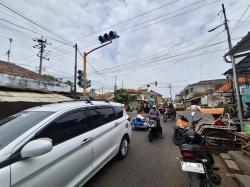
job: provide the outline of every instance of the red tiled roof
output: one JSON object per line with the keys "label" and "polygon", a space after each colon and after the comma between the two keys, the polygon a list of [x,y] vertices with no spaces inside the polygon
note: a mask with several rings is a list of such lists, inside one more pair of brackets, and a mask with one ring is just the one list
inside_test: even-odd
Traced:
{"label": "red tiled roof", "polygon": [[12,75],[17,76],[23,77],[31,79],[39,80],[44,81],[51,81],[45,77],[38,74],[32,71],[19,66],[13,63],[11,63],[3,61],[0,60],[0,73]]}
{"label": "red tiled roof", "polygon": [[113,92],[109,92],[107,93],[101,94],[97,94],[95,98],[95,99],[100,100],[108,100],[113,99],[114,95],[114,93]]}
{"label": "red tiled roof", "polygon": [[[231,83],[226,83],[224,84],[215,91],[217,93],[226,92],[230,90],[231,88]],[[240,77],[238,80],[240,84],[246,83],[247,81],[244,77]]]}
{"label": "red tiled roof", "polygon": [[127,89],[126,88],[127,92],[137,94],[141,94],[148,90],[149,89],[136,89],[138,90],[134,89]]}

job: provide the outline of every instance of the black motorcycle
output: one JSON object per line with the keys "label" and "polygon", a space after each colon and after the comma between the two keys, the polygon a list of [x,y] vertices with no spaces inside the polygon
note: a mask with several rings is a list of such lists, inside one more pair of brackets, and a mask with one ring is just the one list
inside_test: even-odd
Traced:
{"label": "black motorcycle", "polygon": [[149,132],[148,135],[148,139],[151,143],[154,138],[158,138],[160,135],[159,129],[157,125],[157,121],[154,119],[149,119],[148,124],[149,130],[148,128]]}
{"label": "black motorcycle", "polygon": [[214,160],[212,155],[208,148],[204,143],[202,137],[195,132],[194,129],[194,124],[192,128],[187,129],[183,135],[184,140],[185,144],[180,145],[180,151],[182,155],[182,159],[181,166],[183,171],[187,171],[190,179],[190,186],[193,187],[207,187],[215,185],[219,185],[221,182],[221,177],[213,171],[217,170],[218,169],[213,167],[214,163]]}
{"label": "black motorcycle", "polygon": [[218,169],[217,168],[213,168],[214,162],[214,161],[213,157],[211,153],[206,147],[202,145],[192,144],[184,144],[180,146],[180,150],[182,155],[181,167],[183,171],[187,171],[190,179],[190,186],[193,187],[207,187],[215,185],[219,185],[221,182],[221,177],[213,171]]}
{"label": "black motorcycle", "polygon": [[163,115],[163,121],[166,122],[167,122],[168,119],[173,120],[177,119],[176,118],[176,116],[177,114],[175,109],[167,109],[165,113]]}
{"label": "black motorcycle", "polygon": [[[192,119],[191,128],[189,127],[182,127],[178,126],[174,127],[174,133],[173,140],[175,144],[179,146],[180,145],[184,144],[186,140],[185,139],[185,133],[189,131],[190,130],[194,130],[194,129],[196,125],[197,124],[203,119],[201,118],[197,120],[194,120],[192,115]],[[189,123],[189,121],[185,116],[181,115],[179,115],[179,117],[180,119]]]}

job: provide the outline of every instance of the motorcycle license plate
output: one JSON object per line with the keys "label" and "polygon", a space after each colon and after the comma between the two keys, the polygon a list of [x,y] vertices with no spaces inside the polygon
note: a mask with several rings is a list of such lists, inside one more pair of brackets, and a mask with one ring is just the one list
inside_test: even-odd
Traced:
{"label": "motorcycle license plate", "polygon": [[204,174],[205,173],[204,171],[203,164],[201,163],[197,163],[185,162],[181,162],[182,171],[186,171],[191,172],[200,173]]}

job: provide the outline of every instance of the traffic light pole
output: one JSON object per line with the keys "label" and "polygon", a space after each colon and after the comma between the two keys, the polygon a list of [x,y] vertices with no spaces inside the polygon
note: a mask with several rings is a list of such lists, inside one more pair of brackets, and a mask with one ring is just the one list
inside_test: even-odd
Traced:
{"label": "traffic light pole", "polygon": [[87,80],[86,72],[87,72],[86,68],[87,60],[87,56],[91,53],[96,50],[112,43],[111,39],[108,43],[104,44],[93,49],[88,52],[84,52],[83,55],[83,64],[84,80],[84,91],[83,89],[84,96],[86,96]]}

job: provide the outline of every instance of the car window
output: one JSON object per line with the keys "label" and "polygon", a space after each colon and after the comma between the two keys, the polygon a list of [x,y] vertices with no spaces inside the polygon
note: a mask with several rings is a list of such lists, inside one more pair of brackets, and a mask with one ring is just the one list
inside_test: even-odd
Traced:
{"label": "car window", "polygon": [[123,117],[123,107],[121,106],[115,106],[113,107],[116,115],[116,119],[118,119],[122,117]]}
{"label": "car window", "polygon": [[43,120],[47,117],[53,114],[55,112],[39,111],[23,111],[18,113],[0,121],[0,150],[14,140],[37,124]]}
{"label": "car window", "polygon": [[106,107],[104,108],[90,109],[88,110],[87,119],[87,123],[88,127],[90,130],[101,126],[114,120],[115,118],[115,114],[112,108],[110,107]]}
{"label": "car window", "polygon": [[42,138],[44,137],[51,138],[54,146],[70,139],[82,134],[87,131],[85,123],[85,116],[84,111],[78,111],[71,112],[63,115],[55,120],[51,123],[36,136],[35,138]]}

